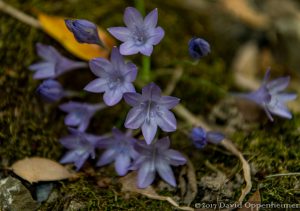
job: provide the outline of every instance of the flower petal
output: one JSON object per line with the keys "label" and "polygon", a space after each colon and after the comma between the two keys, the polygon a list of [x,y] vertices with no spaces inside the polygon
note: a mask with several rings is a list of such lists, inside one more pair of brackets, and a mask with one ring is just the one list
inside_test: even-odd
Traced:
{"label": "flower petal", "polygon": [[142,88],[142,94],[143,100],[147,101],[148,100],[153,99],[151,100],[155,100],[159,102],[159,100],[161,96],[161,89],[154,83],[152,82],[150,83],[146,86]]}
{"label": "flower petal", "polygon": [[174,187],[176,187],[176,181],[172,170],[168,162],[164,159],[163,158],[159,159],[159,156],[156,160],[155,165],[155,167],[158,173],[163,180]]}
{"label": "flower petal", "polygon": [[109,70],[110,72],[113,68],[112,65],[107,59],[101,58],[95,58],[89,61],[89,66],[91,70],[96,76],[100,77],[104,77],[104,78],[109,76]]}
{"label": "flower petal", "polygon": [[145,120],[145,114],[144,110],[138,107],[135,107],[131,109],[127,115],[125,122],[125,126],[126,128],[135,129],[139,128],[143,123]]}
{"label": "flower petal", "polygon": [[177,126],[177,124],[176,119],[173,113],[166,109],[161,109],[157,112],[156,119],[157,124],[163,131],[167,132],[171,132],[176,130]]}
{"label": "flower petal", "polygon": [[132,28],[136,26],[141,26],[143,22],[143,18],[140,12],[136,9],[132,7],[127,7],[125,10],[123,19],[126,26],[130,28]]}
{"label": "flower petal", "polygon": [[144,45],[139,47],[139,49],[140,53],[144,55],[149,56],[152,54],[153,50],[153,45],[147,44]]}
{"label": "flower petal", "polygon": [[123,43],[120,46],[120,53],[123,55],[130,55],[137,54],[139,52],[139,48],[137,47],[133,41],[127,41]]}
{"label": "flower petal", "polygon": [[111,27],[107,29],[111,35],[112,35],[117,39],[123,42],[128,41],[126,40],[130,39],[131,33],[129,29],[125,27]]}
{"label": "flower petal", "polygon": [[169,96],[163,96],[160,98],[159,105],[164,106],[166,109],[170,109],[174,107],[178,104],[179,104],[180,100],[180,99],[175,97]]}
{"label": "flower petal", "polygon": [[146,28],[152,28],[156,26],[157,25],[158,17],[158,12],[157,8],[153,10],[145,17],[144,22],[145,29]]}
{"label": "flower petal", "polygon": [[166,137],[162,138],[158,140],[157,141],[155,145],[155,146],[159,151],[163,152],[169,148],[170,146],[170,141],[169,137]]}
{"label": "flower petal", "polygon": [[42,62],[34,64],[30,66],[29,65],[29,69],[33,71],[36,71],[33,77],[35,79],[40,79],[53,78],[55,75],[55,64],[50,62]]}
{"label": "flower petal", "polygon": [[117,47],[113,47],[112,51],[111,52],[111,62],[114,68],[113,67],[112,71],[117,72],[121,72],[126,71],[125,64],[123,57],[120,53],[118,48]]}
{"label": "flower petal", "polygon": [[101,93],[106,91],[108,87],[107,84],[107,80],[102,78],[99,78],[95,79],[88,84],[84,87],[84,90],[95,93]]}
{"label": "flower petal", "polygon": [[284,118],[291,119],[292,117],[292,115],[288,109],[285,105],[281,103],[277,103],[276,106],[272,107],[268,106],[267,109],[273,114],[275,114]]}
{"label": "flower petal", "polygon": [[125,65],[126,71],[126,73],[124,75],[124,80],[128,82],[132,82],[136,79],[137,73],[137,66],[134,64],[130,62],[129,62]]}
{"label": "flower petal", "polygon": [[138,171],[138,175],[137,177],[138,183],[138,187],[141,188],[145,188],[147,187],[154,181],[155,177],[155,166],[153,162],[149,161],[145,161],[141,166]]}
{"label": "flower petal", "polygon": [[45,45],[40,43],[37,43],[36,46],[37,54],[42,58],[47,61],[55,62],[57,59],[57,58],[61,57],[61,56],[55,48],[49,45]]}
{"label": "flower petal", "polygon": [[78,156],[79,155],[75,152],[77,151],[70,151],[68,152],[63,156],[59,162],[63,164],[68,163],[74,162],[77,158]]}
{"label": "flower petal", "polygon": [[124,93],[124,98],[127,104],[128,104],[134,107],[139,105],[140,103],[141,98],[141,94],[132,92],[126,92],[128,93]]}
{"label": "flower petal", "polygon": [[115,169],[119,176],[123,176],[127,174],[130,163],[130,161],[131,161],[129,156],[124,154],[125,153],[121,153],[116,157],[115,164]]}
{"label": "flower petal", "polygon": [[112,106],[116,104],[121,101],[121,100],[123,96],[123,92],[117,87],[114,89],[107,89],[104,94],[103,99],[105,103],[109,106]]}
{"label": "flower petal", "polygon": [[178,151],[171,149],[168,150],[164,152],[166,157],[167,157],[170,164],[174,166],[183,165],[187,162],[186,158],[180,153]]}
{"label": "flower petal", "polygon": [[164,30],[161,27],[157,27],[153,30],[151,30],[151,34],[147,41],[148,44],[152,45],[156,45],[161,41],[165,34]]}
{"label": "flower petal", "polygon": [[89,153],[85,153],[83,154],[78,157],[78,154],[76,159],[75,161],[76,171],[77,171],[81,168],[88,158],[89,157]]}
{"label": "flower petal", "polygon": [[103,166],[108,164],[114,161],[115,159],[115,157],[117,153],[115,149],[109,149],[105,151],[100,158],[97,163],[96,166]]}
{"label": "flower petal", "polygon": [[142,133],[144,137],[146,142],[148,145],[151,144],[151,143],[155,136],[157,131],[157,126],[156,122],[152,119],[148,120],[150,121],[144,121],[144,122],[141,129],[142,129]]}
{"label": "flower petal", "polygon": [[76,126],[80,124],[82,120],[82,115],[78,114],[78,112],[73,112],[69,113],[65,118],[65,121],[64,121],[67,126]]}
{"label": "flower petal", "polygon": [[218,132],[207,132],[207,140],[212,143],[215,144],[217,144],[221,142],[225,137],[222,133]]}
{"label": "flower petal", "polygon": [[295,99],[297,98],[297,94],[291,93],[283,93],[285,94],[281,93],[283,94],[277,94],[277,97],[279,101],[284,102],[290,101]]}
{"label": "flower petal", "polygon": [[268,85],[266,85],[271,94],[276,93],[285,89],[288,85],[290,81],[290,77],[288,76],[286,77],[281,77],[271,81],[266,84]]}

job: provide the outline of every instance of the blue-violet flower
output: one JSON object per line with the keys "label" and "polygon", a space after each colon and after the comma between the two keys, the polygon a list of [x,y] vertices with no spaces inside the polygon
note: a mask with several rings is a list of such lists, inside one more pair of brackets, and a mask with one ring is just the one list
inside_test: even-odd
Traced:
{"label": "blue-violet flower", "polygon": [[192,129],[190,136],[195,146],[200,149],[204,148],[207,144],[208,142],[210,143],[217,144],[221,142],[225,137],[222,133],[211,131],[207,131],[201,127],[196,127]]}
{"label": "blue-violet flower", "polygon": [[71,135],[64,137],[59,140],[62,145],[69,150],[62,158],[59,163],[70,163],[74,162],[77,171],[81,168],[90,155],[93,160],[95,157],[95,149],[97,145],[103,138],[102,136],[97,136],[90,134],[84,133],[84,132],[69,128]]}
{"label": "blue-violet flower", "polygon": [[89,92],[100,93],[105,92],[103,97],[104,101],[107,105],[112,106],[118,103],[122,99],[124,92],[135,92],[135,89],[132,83],[135,79],[137,74],[137,68],[132,62],[125,63],[123,56],[119,53],[118,48],[114,47],[111,54],[111,62],[103,58],[96,58],[91,60],[89,64],[91,71],[100,78],[94,80],[87,85],[84,89]]}
{"label": "blue-violet flower", "polygon": [[90,120],[97,111],[106,107],[104,103],[96,104],[90,104],[86,103],[74,102],[70,101],[72,102],[65,103],[59,106],[59,108],[63,111],[68,113],[68,114],[65,118],[65,123],[67,126],[76,127],[80,131],[85,131],[87,128],[89,124]]}
{"label": "blue-violet flower", "polygon": [[73,20],[69,19],[67,19],[66,18],[65,23],[67,27],[73,34],[76,40],[80,43],[97,44],[101,46],[101,47],[105,47],[104,44],[100,38],[98,33],[98,29],[96,25],[93,23],[89,21],[82,19]]}
{"label": "blue-violet flower", "polygon": [[139,52],[144,55],[149,56],[152,54],[153,49],[153,45],[157,45],[161,40],[164,36],[164,30],[160,27],[156,27],[158,19],[158,13],[156,8],[148,14],[144,19],[139,11],[132,7],[126,7],[124,15],[124,22],[127,27],[114,27],[108,28],[108,31],[116,38],[124,43],[120,45],[120,53],[124,55],[131,55],[136,54]]}
{"label": "blue-violet flower", "polygon": [[135,148],[139,155],[132,165],[131,170],[138,170],[137,183],[138,188],[145,188],[150,185],[151,185],[155,178],[156,172],[158,172],[159,176],[165,181],[171,185],[175,187],[176,185],[176,181],[172,169],[169,165],[175,166],[184,165],[186,162],[186,158],[182,154],[175,150],[169,149],[170,145],[170,141],[168,137],[166,137],[156,141],[154,144],[148,145],[144,142],[136,142]]}
{"label": "blue-violet flower", "polygon": [[58,101],[63,98],[66,94],[62,86],[58,81],[50,79],[43,81],[39,86],[36,91],[42,98],[44,100],[48,102],[53,102]]}
{"label": "blue-violet flower", "polygon": [[210,53],[210,47],[209,43],[205,40],[201,38],[198,38],[194,37],[189,41],[188,46],[190,56],[194,59],[199,59],[205,56],[209,53]]}
{"label": "blue-violet flower", "polygon": [[138,155],[134,148],[134,144],[137,141],[128,134],[124,134],[119,130],[115,128],[113,128],[112,133],[113,136],[102,140],[102,141],[98,143],[98,148],[104,148],[106,149],[102,155],[97,163],[97,166],[102,166],[110,163],[114,161],[115,163],[115,169],[118,174],[118,175],[122,176],[126,175],[129,169],[132,159],[135,159]]}
{"label": "blue-violet flower", "polygon": [[270,74],[270,69],[268,69],[263,80],[262,84],[259,89],[250,93],[246,94],[237,94],[236,96],[244,98],[248,100],[252,101],[262,107],[265,111],[269,119],[273,122],[273,118],[271,114],[277,115],[284,118],[291,119],[292,115],[288,109],[285,104],[288,101],[294,100],[297,96],[297,94],[291,93],[283,93],[283,91],[288,85],[290,80],[290,76],[284,77],[280,77],[269,82],[268,81]]}
{"label": "blue-violet flower", "polygon": [[136,129],[141,127],[143,135],[147,143],[150,144],[154,138],[157,130],[158,125],[163,131],[167,132],[171,132],[176,130],[176,119],[173,113],[168,110],[174,107],[179,103],[180,99],[175,97],[167,96],[161,96],[161,90],[155,83],[150,83],[142,89],[142,94],[136,93],[125,93],[124,98],[127,104],[134,106],[127,115],[125,123],[125,128]]}
{"label": "blue-violet flower", "polygon": [[87,67],[87,63],[83,62],[74,61],[67,58],[63,56],[53,47],[49,45],[44,45],[40,43],[37,43],[36,46],[37,53],[43,60],[43,61],[30,65],[29,68],[30,70],[35,71],[35,73],[33,77],[35,79],[53,79],[64,73],[75,69]]}

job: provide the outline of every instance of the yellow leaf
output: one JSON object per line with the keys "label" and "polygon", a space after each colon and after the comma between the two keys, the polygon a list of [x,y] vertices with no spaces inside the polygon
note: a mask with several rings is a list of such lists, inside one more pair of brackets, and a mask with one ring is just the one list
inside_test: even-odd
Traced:
{"label": "yellow leaf", "polygon": [[107,58],[109,54],[110,49],[115,45],[115,41],[110,35],[100,28],[98,27],[99,36],[109,50],[102,48],[95,44],[86,44],[78,43],[71,32],[67,28],[64,21],[65,18],[61,17],[54,16],[50,16],[42,13],[38,13],[38,18],[43,30],[48,34],[59,42],[70,52],[74,55],[84,60],[89,60],[93,58],[99,57],[103,57]]}
{"label": "yellow leaf", "polygon": [[26,158],[22,160],[20,160],[14,163],[11,167],[12,171],[17,175],[31,183],[33,182],[44,181],[52,181],[70,178],[70,177],[74,176],[70,173],[69,173],[67,169],[60,164],[52,160],[44,158],[38,157],[34,157],[30,158]]}

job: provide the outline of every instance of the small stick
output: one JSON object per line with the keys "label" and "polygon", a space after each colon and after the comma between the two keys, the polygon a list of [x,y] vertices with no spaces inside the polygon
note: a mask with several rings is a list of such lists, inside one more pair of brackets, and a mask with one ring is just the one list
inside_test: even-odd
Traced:
{"label": "small stick", "polygon": [[0,11],[2,11],[8,14],[22,22],[31,26],[35,28],[41,28],[41,26],[38,20],[32,17],[9,5],[4,2],[5,1],[0,0]]}
{"label": "small stick", "polygon": [[164,93],[166,95],[170,95],[174,90],[183,73],[183,68],[181,67],[177,67],[177,69],[176,67],[172,76],[172,78],[165,90]]}

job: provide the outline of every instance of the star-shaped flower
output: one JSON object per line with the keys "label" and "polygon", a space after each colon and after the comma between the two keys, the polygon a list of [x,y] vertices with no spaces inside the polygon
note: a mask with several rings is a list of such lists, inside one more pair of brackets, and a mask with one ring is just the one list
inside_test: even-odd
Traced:
{"label": "star-shaped flower", "polygon": [[101,136],[97,136],[90,134],[89,134],[70,128],[69,131],[72,134],[62,138],[59,140],[62,145],[69,150],[62,158],[59,163],[70,163],[74,162],[77,171],[81,168],[90,155],[93,160],[95,157],[95,149],[99,141],[101,141],[103,137]]}
{"label": "star-shaped flower", "polygon": [[157,45],[161,40],[164,36],[164,30],[160,27],[156,27],[158,19],[158,13],[156,8],[148,14],[144,19],[139,11],[132,7],[126,7],[124,15],[124,22],[127,27],[114,27],[108,28],[108,31],[116,38],[124,43],[120,45],[120,53],[124,55],[131,55],[136,54],[139,52],[144,55],[149,56],[152,54],[153,49],[153,45]]}
{"label": "star-shaped flower", "polygon": [[176,119],[173,113],[168,110],[174,108],[179,102],[181,100],[175,97],[167,96],[161,96],[161,90],[155,83],[150,83],[142,89],[142,94],[134,93],[125,93],[124,98],[127,104],[134,106],[129,112],[126,118],[125,125],[126,128],[135,129],[141,127],[143,135],[147,143],[150,144],[154,138],[157,130],[158,125],[163,131],[167,132],[171,132],[176,130]]}
{"label": "star-shaped flower", "polygon": [[68,113],[68,114],[65,118],[65,124],[68,126],[74,127],[78,127],[77,129],[80,131],[85,131],[87,128],[89,124],[90,120],[97,111],[106,107],[103,103],[97,104],[92,104],[76,102],[70,102],[60,105],[59,108],[63,111]]}
{"label": "star-shaped flower", "polygon": [[132,165],[131,170],[138,170],[137,183],[138,188],[145,188],[152,184],[155,178],[156,171],[162,179],[171,185],[175,187],[176,186],[176,182],[171,166],[175,166],[184,165],[186,162],[186,158],[182,154],[175,150],[169,149],[170,145],[170,141],[168,137],[160,139],[148,146],[145,142],[136,142],[135,148],[139,155]]}
{"label": "star-shaped flower", "polygon": [[113,128],[112,132],[113,136],[103,140],[99,142],[98,147],[100,148],[104,148],[106,149],[102,155],[97,163],[97,166],[102,166],[108,164],[112,162],[115,162],[115,169],[118,174],[118,175],[122,176],[126,175],[129,169],[132,159],[136,158],[138,154],[135,150],[134,147],[134,143],[137,141],[128,134],[124,134],[119,130],[115,128]]}
{"label": "star-shaped flower", "polygon": [[103,97],[104,101],[107,105],[112,106],[118,103],[122,99],[124,92],[135,92],[135,89],[132,83],[135,79],[137,74],[137,68],[132,62],[125,63],[123,56],[119,53],[118,48],[114,47],[111,54],[111,62],[103,58],[96,58],[91,60],[89,64],[92,71],[95,75],[100,78],[94,80],[87,85],[84,89],[89,92],[100,93],[105,92]]}
{"label": "star-shaped flower", "polygon": [[269,119],[273,122],[272,114],[280,116],[284,118],[291,119],[292,115],[288,109],[285,104],[288,101],[294,100],[297,96],[297,94],[291,93],[284,93],[283,91],[288,85],[290,80],[289,76],[285,77],[281,77],[273,80],[269,82],[268,81],[270,74],[270,69],[268,69],[263,80],[262,84],[259,89],[250,93],[246,94],[237,94],[236,96],[244,98],[254,102],[260,106],[264,109]]}
{"label": "star-shaped flower", "polygon": [[53,47],[49,45],[44,45],[40,43],[37,43],[36,46],[37,53],[43,60],[43,61],[33,64],[29,67],[30,70],[35,71],[35,73],[33,77],[35,79],[53,79],[57,77],[62,74],[75,69],[87,67],[87,63],[71,60],[63,56]]}

